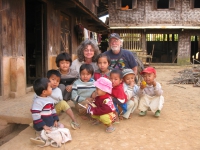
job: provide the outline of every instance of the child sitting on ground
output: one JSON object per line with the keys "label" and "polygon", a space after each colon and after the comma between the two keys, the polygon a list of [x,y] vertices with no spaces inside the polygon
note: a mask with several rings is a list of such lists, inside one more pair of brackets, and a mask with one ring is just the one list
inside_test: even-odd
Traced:
{"label": "child sitting on ground", "polygon": [[99,69],[94,72],[94,79],[95,81],[101,77],[109,78],[110,77],[110,73],[109,66],[111,61],[109,57],[103,53],[102,53],[98,55],[97,60],[97,64],[99,68]]}
{"label": "child sitting on ground", "polygon": [[46,78],[39,78],[34,81],[33,86],[34,92],[36,93],[36,97],[34,98],[31,110],[33,121],[33,126],[36,131],[46,130],[51,130],[52,125],[53,126],[57,127],[59,119],[54,108],[54,100],[49,96],[52,94],[52,90],[50,81]]}
{"label": "child sitting on ground", "polygon": [[138,106],[138,99],[137,92],[139,89],[140,88],[136,85],[134,79],[135,81],[135,75],[132,69],[125,69],[121,72],[123,73],[123,78],[124,84],[123,82],[124,92],[126,93],[128,101],[127,102],[127,111],[123,116],[124,118],[129,119],[132,117],[130,116]]}
{"label": "child sitting on ground", "polygon": [[[79,113],[80,116],[81,114],[82,119],[87,119],[86,114],[85,108],[84,107],[89,103],[93,101],[92,95],[96,88],[95,89],[94,83],[94,79],[92,78],[94,71],[92,65],[88,64],[82,64],[80,68],[80,79],[78,79],[73,83],[72,88],[72,93],[71,98],[74,102],[75,103],[75,107]],[[84,111],[85,113],[85,114],[83,113]]]}
{"label": "child sitting on ground", "polygon": [[109,94],[111,94],[112,90],[112,84],[110,80],[104,77],[100,77],[94,84],[96,87],[96,91],[95,91],[97,96],[95,99],[94,104],[95,104],[94,106],[89,104],[87,110],[87,112],[91,114],[91,117],[97,119],[97,121],[93,123],[98,125],[99,121],[103,123],[103,124],[107,126],[106,131],[107,132],[112,132],[116,129],[112,126],[112,122],[114,121],[115,117],[115,107],[113,103],[112,99]]}
{"label": "child sitting on ground", "polygon": [[[47,132],[50,132],[52,127],[65,127],[60,123],[58,123],[59,119],[54,108],[54,101],[50,96],[52,92],[51,84],[47,78],[39,78],[34,81],[33,86],[34,91],[36,94],[35,99],[34,97],[31,110],[33,121],[33,127],[36,131],[36,133],[40,134],[43,129]],[[35,144],[40,145],[45,144],[45,142],[39,137],[34,138],[30,138],[30,141]]]}
{"label": "child sitting on ground", "polygon": [[144,80],[140,85],[140,89],[138,90],[139,102],[139,106],[138,108],[140,111],[139,115],[144,116],[146,115],[146,111],[147,111],[149,107],[154,114],[155,112],[155,117],[159,117],[160,116],[160,112],[163,106],[164,102],[164,97],[162,96],[163,92],[163,91],[161,87],[160,83],[159,83],[155,81],[156,75],[156,70],[152,67],[147,67],[141,72],[141,76],[142,74]]}
{"label": "child sitting on ground", "polygon": [[58,115],[62,112],[62,111],[67,113],[72,120],[72,122],[70,123],[73,129],[75,129],[80,128],[79,124],[78,124],[70,107],[67,102],[63,100],[62,92],[58,87],[58,86],[60,82],[61,75],[60,75],[59,71],[52,69],[47,72],[47,77],[50,81],[51,82],[52,94],[49,96],[53,98],[55,106],[56,111]]}
{"label": "child sitting on ground", "polygon": [[120,122],[119,121],[119,117],[121,119],[123,119],[123,115],[127,112],[127,97],[124,91],[123,86],[123,76],[121,71],[117,69],[115,69],[111,71],[110,75],[110,79],[112,83],[112,87],[113,86],[111,95],[116,109],[116,123]]}
{"label": "child sitting on ground", "polygon": [[60,72],[61,76],[60,85],[59,83],[59,88],[61,89],[63,97],[63,99],[67,101],[70,100],[71,96],[72,87],[72,83],[77,79],[79,75],[77,71],[70,68],[71,64],[72,64],[72,60],[69,54],[65,52],[60,54],[56,57],[56,64],[59,69],[57,70]]}

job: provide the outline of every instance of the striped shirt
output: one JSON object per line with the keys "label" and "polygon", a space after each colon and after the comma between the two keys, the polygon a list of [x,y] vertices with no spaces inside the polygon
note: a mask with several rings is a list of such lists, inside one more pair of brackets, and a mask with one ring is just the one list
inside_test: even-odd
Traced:
{"label": "striped shirt", "polygon": [[79,79],[75,81],[72,86],[72,90],[71,99],[75,102],[80,102],[85,100],[86,98],[91,97],[91,95],[96,89],[94,85],[94,81],[95,83],[94,79],[92,79],[88,82],[82,82],[81,79]]}
{"label": "striped shirt", "polygon": [[55,121],[59,121],[59,119],[54,108],[54,100],[50,97],[44,97],[36,96],[33,101],[32,107],[31,110],[33,121],[34,127],[37,131],[41,131],[42,130],[44,125],[49,126],[49,127],[53,126]]}

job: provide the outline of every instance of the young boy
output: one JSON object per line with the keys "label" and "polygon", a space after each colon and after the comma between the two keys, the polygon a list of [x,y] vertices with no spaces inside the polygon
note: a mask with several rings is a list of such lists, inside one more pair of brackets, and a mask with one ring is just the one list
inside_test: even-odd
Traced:
{"label": "young boy", "polygon": [[144,116],[146,115],[146,111],[147,111],[149,107],[154,114],[155,112],[155,117],[159,117],[160,116],[160,112],[163,106],[164,101],[164,97],[162,96],[163,92],[162,88],[161,87],[160,83],[159,83],[155,81],[156,75],[156,70],[152,67],[146,67],[141,73],[145,82],[142,82],[140,85],[140,89],[138,90],[139,102],[139,106],[138,108],[140,111],[139,115]]}
{"label": "young boy", "polygon": [[62,111],[69,115],[69,116],[72,120],[72,122],[70,123],[73,129],[76,129],[80,127],[76,120],[72,111],[70,107],[67,102],[63,100],[62,92],[58,87],[58,86],[60,82],[61,75],[60,75],[59,71],[52,69],[47,72],[47,77],[50,81],[52,90],[52,94],[50,96],[54,101],[55,107],[57,114],[60,114]]}
{"label": "young boy", "polygon": [[72,89],[71,100],[74,102],[76,110],[78,111],[81,118],[85,120],[88,119],[86,115],[87,114],[86,109],[81,105],[87,105],[88,103],[93,101],[93,96],[91,96],[95,93],[96,87],[94,85],[94,79],[92,77],[94,72],[93,68],[91,64],[82,64],[79,71],[80,75],[80,79],[76,80],[73,84]]}
{"label": "young boy", "polygon": [[36,94],[37,94],[33,101],[33,102],[31,110],[33,121],[33,126],[36,131],[47,130],[45,131],[51,130],[52,125],[53,126],[57,127],[59,119],[54,108],[54,100],[50,97],[49,97],[52,93],[52,91],[51,84],[47,78],[38,78],[40,79],[36,79],[33,84],[33,88]]}
{"label": "young boy", "polygon": [[119,120],[118,116],[121,118],[119,119],[123,119],[122,116],[123,115],[127,112],[127,97],[123,89],[123,85],[122,80],[123,82],[123,76],[121,71],[117,69],[115,69],[110,72],[110,79],[112,83],[112,87],[113,86],[111,95],[113,100],[114,106],[115,104],[116,112],[119,114],[116,114],[116,123],[120,121]]}
{"label": "young boy", "polygon": [[59,88],[61,89],[63,97],[63,99],[67,101],[70,100],[71,96],[72,87],[72,83],[79,77],[79,75],[77,71],[70,68],[72,61],[72,60],[69,54],[65,52],[60,54],[56,57],[56,64],[59,69],[57,70],[60,72],[61,76],[60,85],[59,83]]}
{"label": "young boy", "polygon": [[135,83],[134,78],[135,80],[135,75],[132,69],[124,69],[122,72],[123,76],[123,80],[124,84],[123,82],[124,92],[126,93],[128,101],[127,102],[127,111],[123,116],[124,118],[129,119],[132,117],[130,116],[138,106],[138,99],[137,92],[139,89],[139,88]]}

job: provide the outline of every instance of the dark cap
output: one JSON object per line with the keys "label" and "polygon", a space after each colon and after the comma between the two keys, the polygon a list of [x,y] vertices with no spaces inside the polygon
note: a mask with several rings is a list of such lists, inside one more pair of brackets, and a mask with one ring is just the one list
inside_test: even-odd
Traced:
{"label": "dark cap", "polygon": [[109,37],[110,40],[112,38],[121,39],[118,33],[111,33]]}

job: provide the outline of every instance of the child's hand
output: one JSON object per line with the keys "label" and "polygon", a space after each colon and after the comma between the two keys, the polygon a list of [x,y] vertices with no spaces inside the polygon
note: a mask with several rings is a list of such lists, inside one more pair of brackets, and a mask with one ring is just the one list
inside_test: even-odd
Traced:
{"label": "child's hand", "polygon": [[56,120],[54,123],[54,127],[58,127],[58,122]]}
{"label": "child's hand", "polygon": [[132,88],[134,87],[134,82],[131,82],[129,86]]}
{"label": "child's hand", "polygon": [[156,85],[156,81],[153,81],[152,85],[155,87]]}
{"label": "child's hand", "polygon": [[93,98],[86,98],[85,100],[89,102],[90,103],[94,102],[93,101]]}
{"label": "child's hand", "polygon": [[51,128],[45,125],[44,124],[43,128],[45,131],[50,132],[51,130]]}
{"label": "child's hand", "polygon": [[73,91],[72,90],[72,85],[67,85],[66,87],[66,91],[69,92]]}
{"label": "child's hand", "polygon": [[92,99],[95,99],[96,95],[96,91],[94,91],[91,96]]}
{"label": "child's hand", "polygon": [[147,86],[141,83],[140,84],[140,89],[143,89]]}

